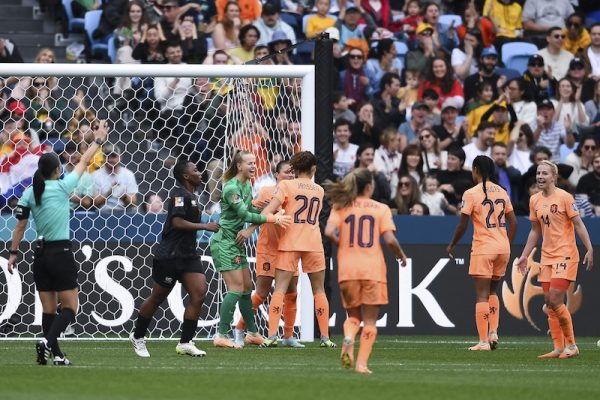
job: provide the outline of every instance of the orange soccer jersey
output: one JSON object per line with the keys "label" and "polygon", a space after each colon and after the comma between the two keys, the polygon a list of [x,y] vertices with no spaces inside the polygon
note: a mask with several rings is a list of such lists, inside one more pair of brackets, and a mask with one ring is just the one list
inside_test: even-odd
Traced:
{"label": "orange soccer jersey", "polygon": [[339,246],[337,255],[338,261],[338,281],[357,280],[368,280],[382,282],[387,282],[386,273],[386,266],[380,242],[380,236],[387,231],[395,231],[395,227],[389,207],[376,201],[366,198],[357,198],[352,206],[337,210],[332,210],[329,218],[328,223],[337,226],[339,233]]}
{"label": "orange soccer jersey", "polygon": [[579,213],[574,198],[567,192],[561,189],[556,188],[553,194],[546,198],[541,191],[531,197],[529,206],[530,210],[530,220],[539,222],[543,238],[540,265],[546,265],[568,262],[576,262],[580,260],[575,238],[574,225],[571,219],[579,215]]}
{"label": "orange soccer jersey", "polygon": [[[274,224],[262,224],[258,238],[256,250],[257,253],[272,254],[277,252],[279,240],[282,232],[278,226]],[[273,193],[275,189],[275,186],[266,186],[261,188],[255,200],[257,202],[270,201],[273,197]]]}
{"label": "orange soccer jersey", "polygon": [[500,186],[490,182],[486,182],[487,200],[483,190],[483,185],[479,184],[464,193],[461,208],[461,213],[471,216],[474,228],[471,255],[498,254],[510,254],[510,245],[506,229],[506,220],[505,215],[513,210],[511,202],[505,190]]}
{"label": "orange soccer jersey", "polygon": [[283,251],[291,251],[314,252],[323,251],[321,235],[319,227],[319,217],[322,207],[324,192],[322,187],[308,179],[303,178],[299,179],[288,180],[280,182],[274,192],[273,197],[279,199],[286,214],[292,216],[293,220],[292,224],[285,230],[280,239],[279,243],[278,250]]}

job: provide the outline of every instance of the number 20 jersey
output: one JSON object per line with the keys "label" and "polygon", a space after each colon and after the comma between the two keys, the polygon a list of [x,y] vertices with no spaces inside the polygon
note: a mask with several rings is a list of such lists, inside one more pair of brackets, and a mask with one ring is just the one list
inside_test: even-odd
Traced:
{"label": "number 20 jersey", "polygon": [[506,227],[506,214],[510,213],[513,209],[511,202],[505,190],[500,186],[490,182],[486,182],[487,199],[483,191],[483,186],[481,183],[466,191],[463,195],[460,213],[471,216],[473,223],[473,237],[471,255],[477,255],[510,254],[510,245],[507,234]]}
{"label": "number 20 jersey", "polygon": [[279,199],[286,215],[292,216],[292,223],[284,232],[280,239],[278,247],[278,251],[299,251],[316,252],[323,251],[322,240],[319,225],[319,217],[322,207],[324,192],[322,187],[308,179],[302,178],[279,182],[273,194],[273,198]]}

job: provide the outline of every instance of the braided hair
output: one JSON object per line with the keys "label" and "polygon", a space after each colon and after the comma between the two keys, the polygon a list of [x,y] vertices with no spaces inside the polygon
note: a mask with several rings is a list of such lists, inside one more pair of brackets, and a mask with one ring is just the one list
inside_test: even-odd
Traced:
{"label": "braided hair", "polygon": [[482,179],[482,183],[484,195],[486,200],[488,199],[486,185],[487,181],[490,181],[495,184],[498,184],[496,178],[495,169],[495,165],[493,160],[487,156],[479,155],[473,160],[472,168],[477,170],[480,175]]}

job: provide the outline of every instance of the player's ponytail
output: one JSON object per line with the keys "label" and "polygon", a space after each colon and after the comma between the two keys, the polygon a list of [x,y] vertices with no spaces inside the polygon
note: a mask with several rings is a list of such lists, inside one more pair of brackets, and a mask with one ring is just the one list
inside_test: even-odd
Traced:
{"label": "player's ponytail", "polygon": [[234,155],[229,166],[223,175],[223,181],[226,182],[234,178],[239,172],[238,168],[238,164],[242,162],[244,156],[253,153],[243,150],[239,150]]}
{"label": "player's ponytail", "polygon": [[484,195],[487,201],[487,192],[486,185],[487,181],[497,184],[495,173],[495,167],[494,163],[492,159],[486,156],[480,155],[475,158],[472,165],[472,168],[477,170],[482,179],[482,183]]}
{"label": "player's ponytail", "polygon": [[38,168],[33,177],[33,189],[35,202],[37,206],[42,206],[42,198],[45,188],[45,180],[51,177],[54,171],[61,165],[58,157],[55,153],[44,153],[38,161]]}
{"label": "player's ponytail", "polygon": [[359,195],[363,194],[367,185],[372,183],[373,177],[372,173],[366,168],[359,168],[351,172],[339,182],[325,181],[324,186],[326,191],[326,195],[332,202],[334,208],[341,209],[350,206]]}

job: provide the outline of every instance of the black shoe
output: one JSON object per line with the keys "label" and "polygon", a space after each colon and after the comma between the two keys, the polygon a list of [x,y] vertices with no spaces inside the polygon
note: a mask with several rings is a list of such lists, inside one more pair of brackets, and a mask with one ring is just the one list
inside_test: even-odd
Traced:
{"label": "black shoe", "polygon": [[41,340],[36,344],[37,362],[40,365],[46,365],[50,356],[50,349],[47,344],[46,340]]}
{"label": "black shoe", "polygon": [[72,365],[72,364],[69,359],[66,358],[66,354],[63,354],[63,357],[55,356],[53,361],[53,365],[62,366],[67,366]]}

